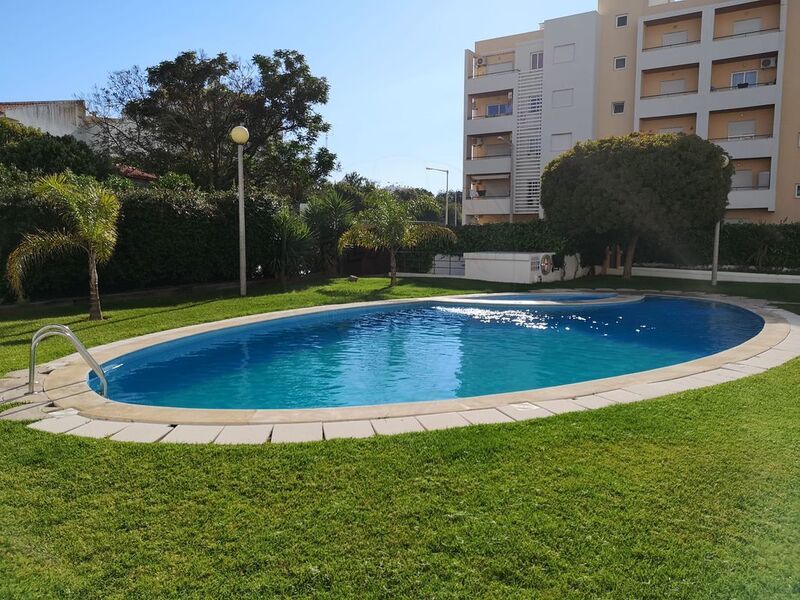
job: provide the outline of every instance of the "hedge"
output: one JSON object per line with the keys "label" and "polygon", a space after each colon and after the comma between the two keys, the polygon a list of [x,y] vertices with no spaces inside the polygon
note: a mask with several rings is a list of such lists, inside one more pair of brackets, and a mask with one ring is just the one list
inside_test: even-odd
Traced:
{"label": "hedge", "polygon": [[[786,224],[773,224],[729,223],[722,226],[720,244],[720,261],[722,265],[771,271],[800,269],[800,223]],[[448,254],[481,251],[516,251],[520,252],[545,251],[568,254],[575,252],[579,245],[556,234],[544,220],[530,223],[510,223],[453,227],[458,239],[454,244],[431,244],[420,248],[421,252]],[[637,251],[636,264],[660,264],[683,267],[711,265],[713,232],[695,232],[682,241],[674,241],[669,245],[656,243],[648,239],[643,239]],[[602,248],[606,243],[583,243],[582,254],[587,265],[602,262]]]}
{"label": "hedge", "polygon": [[[121,195],[121,213],[118,225],[118,242],[112,260],[99,269],[101,293],[127,291],[161,286],[234,280],[238,273],[238,225],[237,200],[234,192],[212,193],[138,189]],[[4,267],[8,254],[17,244],[25,232],[63,228],[63,223],[56,212],[23,188],[0,193],[0,264]],[[85,255],[77,254],[48,260],[25,278],[26,297],[33,300],[56,297],[85,295],[89,286]],[[248,254],[248,268],[251,272],[255,266],[268,263],[267,240],[276,203],[267,195],[251,194],[246,203]],[[4,277],[0,283],[0,297],[6,301],[14,300]]]}

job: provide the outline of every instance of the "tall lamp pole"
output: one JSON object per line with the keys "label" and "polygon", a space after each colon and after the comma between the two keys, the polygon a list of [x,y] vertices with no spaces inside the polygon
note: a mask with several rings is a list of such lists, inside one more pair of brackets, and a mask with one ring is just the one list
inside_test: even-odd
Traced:
{"label": "tall lamp pole", "polygon": [[[717,221],[715,225],[712,259],[711,285],[716,287],[718,280],[719,250],[721,226],[721,221]],[[722,165],[723,169],[727,168],[730,163],[730,159],[728,155],[724,153],[722,160]]]}
{"label": "tall lamp pole", "polygon": [[238,145],[238,214],[239,236],[239,264],[240,296],[246,296],[247,291],[246,270],[246,251],[245,228],[244,184],[243,149],[249,138],[249,132],[245,127],[240,125],[233,128],[230,133],[231,140]]}
{"label": "tall lamp pole", "polygon": [[[426,170],[433,171],[442,172],[446,174],[446,184],[445,207],[445,226],[449,225],[449,170],[429,167],[426,167]],[[454,218],[455,220],[455,213]]]}

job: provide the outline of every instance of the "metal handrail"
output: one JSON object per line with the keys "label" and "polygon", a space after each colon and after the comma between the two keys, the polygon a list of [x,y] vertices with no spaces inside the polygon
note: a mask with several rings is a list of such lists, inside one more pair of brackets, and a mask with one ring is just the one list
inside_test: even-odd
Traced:
{"label": "metal handrail", "polygon": [[45,325],[33,335],[31,343],[29,363],[29,380],[28,393],[33,395],[35,383],[36,349],[39,343],[46,338],[57,336],[66,338],[70,341],[81,356],[96,374],[102,385],[102,395],[107,398],[108,386],[107,380],[103,370],[70,328],[64,325],[57,324]]}

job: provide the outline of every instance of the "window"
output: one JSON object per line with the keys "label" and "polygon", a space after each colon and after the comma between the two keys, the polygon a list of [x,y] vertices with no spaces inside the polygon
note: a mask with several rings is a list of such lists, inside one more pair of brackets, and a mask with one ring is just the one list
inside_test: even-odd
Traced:
{"label": "window", "polygon": [[624,113],[625,105],[625,101],[617,101],[612,103],[612,115],[619,115]]}
{"label": "window", "polygon": [[486,110],[486,117],[496,117],[510,115],[512,114],[512,105],[509,103],[505,103],[503,104],[493,104],[487,105]]}
{"label": "window", "polygon": [[662,46],[672,46],[676,45],[687,44],[689,40],[688,35],[688,31],[684,30],[684,31],[671,32],[663,34],[662,39]]}
{"label": "window", "polygon": [[682,134],[684,131],[682,127],[666,127],[668,128],[663,128],[659,129],[659,134]]}
{"label": "window", "polygon": [[621,70],[627,67],[627,56],[621,56],[619,57],[615,57],[613,64],[615,70]]}
{"label": "window", "polygon": [[732,189],[751,189],[753,186],[753,172],[750,170],[744,170],[738,171],[737,169],[732,178]]}
{"label": "window", "polygon": [[531,54],[531,70],[539,70],[543,68],[543,52],[536,52]]}
{"label": "window", "polygon": [[731,88],[745,88],[752,85],[757,85],[758,81],[758,71],[754,70],[734,72],[731,75]]}
{"label": "window", "polygon": [[798,183],[796,184],[795,193],[795,198],[796,198],[800,199],[800,183]]}
{"label": "window", "polygon": [[758,173],[757,180],[757,189],[770,189],[771,175],[770,171],[762,171]]}
{"label": "window", "polygon": [[729,139],[754,138],[756,131],[756,120],[748,120],[746,121],[737,121],[729,122],[727,128],[727,135]]}
{"label": "window", "polygon": [[762,28],[762,23],[760,18],[752,18],[750,19],[740,20],[735,22],[733,26],[733,35],[741,35],[760,31]]}
{"label": "window", "polygon": [[574,91],[571,87],[570,89],[554,90],[552,93],[552,104],[553,108],[559,108],[573,106],[573,101]]}
{"label": "window", "polygon": [[660,95],[667,95],[683,93],[686,91],[686,83],[685,79],[679,79],[675,80],[666,80],[660,82]]}
{"label": "window", "polygon": [[564,63],[573,61],[575,56],[575,44],[567,44],[553,47],[553,60],[554,64]]}
{"label": "window", "polygon": [[572,133],[562,133],[558,134],[551,134],[551,152],[563,152],[569,150],[572,146]]}
{"label": "window", "polygon": [[617,15],[616,18],[616,26],[617,28],[626,27],[628,24],[628,16],[627,14],[623,14],[621,15]]}

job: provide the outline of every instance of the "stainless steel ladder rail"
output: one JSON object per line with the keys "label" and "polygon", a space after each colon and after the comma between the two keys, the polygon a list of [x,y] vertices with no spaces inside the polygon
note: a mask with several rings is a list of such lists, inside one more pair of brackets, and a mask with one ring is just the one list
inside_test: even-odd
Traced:
{"label": "stainless steel ladder rail", "polygon": [[108,384],[104,371],[68,326],[57,324],[45,325],[33,335],[30,349],[29,368],[29,380],[28,393],[33,395],[35,383],[36,351],[38,344],[45,339],[53,336],[63,337],[69,340],[81,356],[96,374],[102,385],[102,395],[107,398]]}

